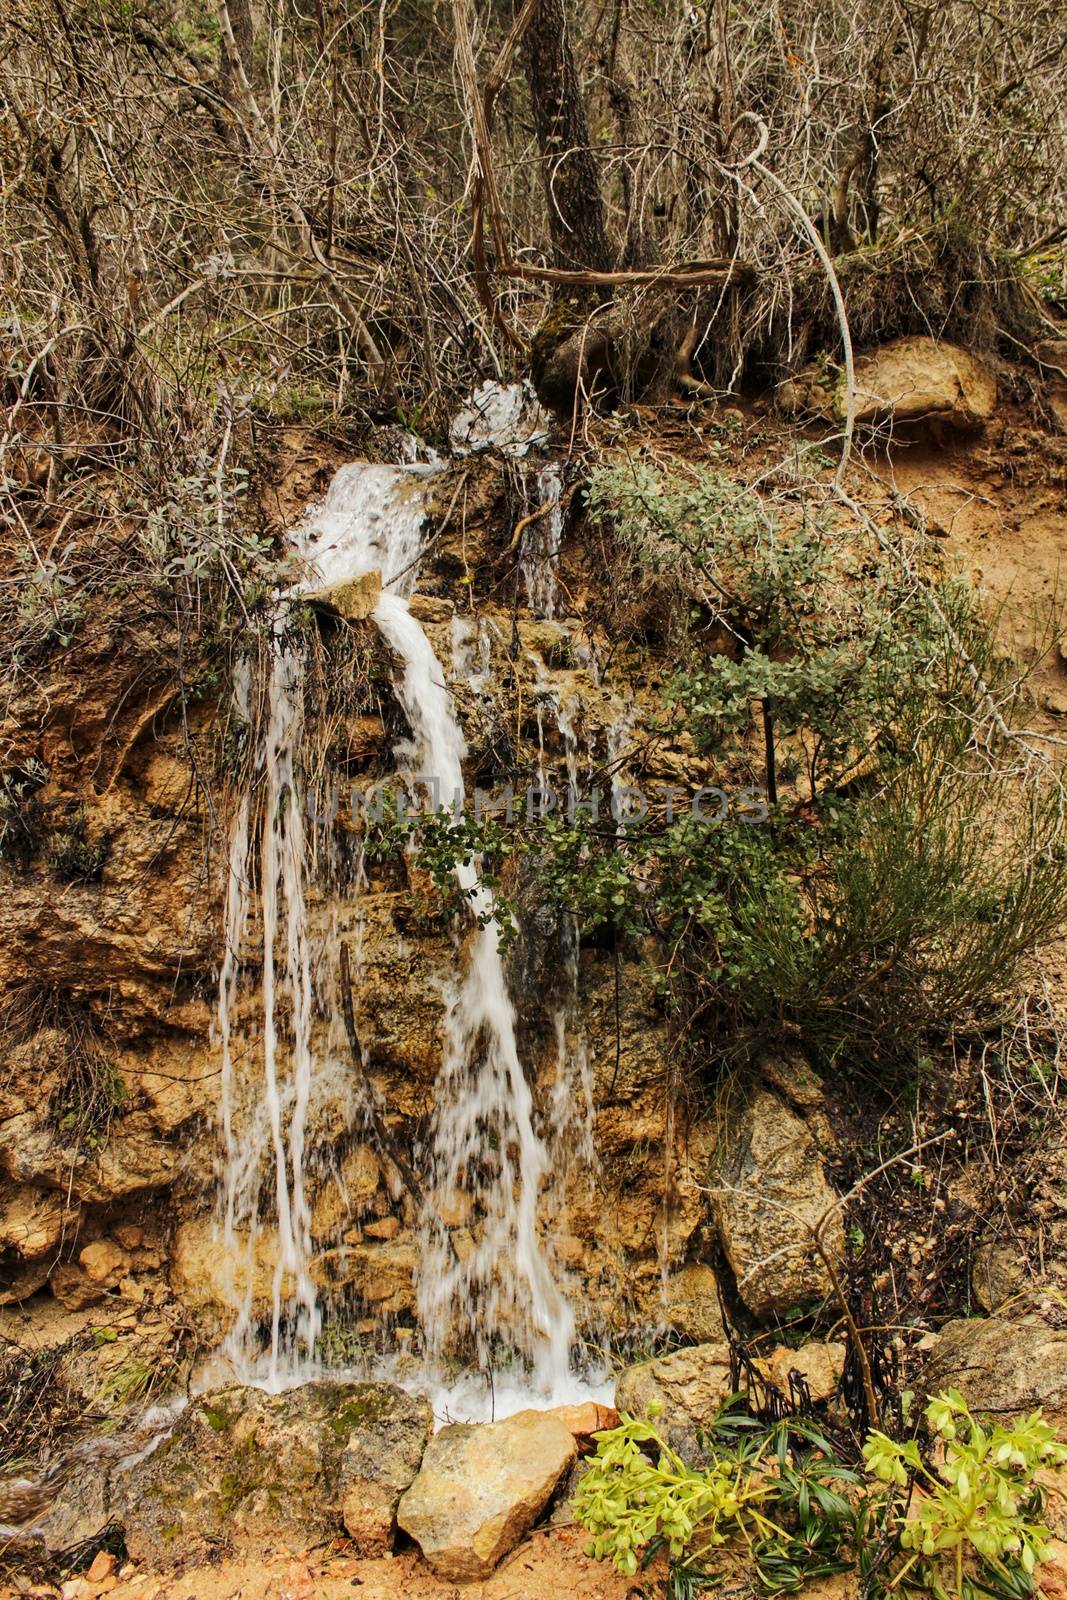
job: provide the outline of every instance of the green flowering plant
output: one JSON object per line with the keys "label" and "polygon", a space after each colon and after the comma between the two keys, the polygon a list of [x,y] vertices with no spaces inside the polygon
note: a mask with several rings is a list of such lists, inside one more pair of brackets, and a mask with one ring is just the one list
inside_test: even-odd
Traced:
{"label": "green flowering plant", "polygon": [[736,1537],[744,1541],[761,1587],[772,1594],[801,1588],[809,1579],[845,1569],[848,1563],[839,1557],[854,1527],[854,1512],[842,1487],[862,1480],[834,1459],[830,1444],[813,1424],[796,1418],[770,1425],[731,1409],[718,1418],[703,1438],[704,1465],[690,1467],[649,1420],[623,1416],[620,1426],[597,1435],[598,1448],[579,1484],[573,1503],[576,1519],[591,1535],[586,1552],[598,1559],[611,1559],[619,1573],[629,1577],[661,1549],[668,1553],[668,1598],[678,1600],[715,1581],[704,1565],[709,1555]]}
{"label": "green flowering plant", "polygon": [[[879,1431],[871,1431],[863,1451],[868,1474],[890,1488],[889,1514],[904,1561],[891,1581],[894,1589],[905,1581],[937,1595],[953,1594],[960,1600],[972,1593],[1027,1593],[1037,1565],[1047,1558],[1049,1530],[1041,1520],[1045,1495],[1035,1480],[1037,1470],[1067,1463],[1067,1453],[1038,1409],[1009,1429],[999,1424],[985,1425],[974,1418],[959,1391],[951,1389],[932,1400],[925,1410],[926,1420],[940,1445],[933,1466],[924,1463],[915,1439],[898,1443]],[[964,1563],[977,1559],[978,1573],[972,1578]],[[946,1565],[952,1569],[951,1588],[946,1589],[943,1574]],[[912,1504],[913,1488],[921,1491]]]}

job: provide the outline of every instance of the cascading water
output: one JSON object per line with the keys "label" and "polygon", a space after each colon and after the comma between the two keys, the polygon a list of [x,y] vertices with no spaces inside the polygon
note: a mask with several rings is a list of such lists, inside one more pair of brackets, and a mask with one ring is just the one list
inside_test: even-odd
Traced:
{"label": "cascading water", "polygon": [[[224,954],[219,986],[218,1027],[223,1059],[222,1115],[224,1147],[222,1230],[238,1309],[227,1352],[243,1373],[280,1381],[313,1354],[318,1327],[304,1146],[318,1063],[311,1045],[312,961],[306,901],[305,777],[302,771],[303,691],[301,656],[286,644],[282,595],[271,656],[265,729],[259,753],[264,816],[257,838],[248,797],[240,801],[231,840]],[[431,1363],[466,1341],[484,1366],[511,1356],[542,1392],[564,1393],[575,1323],[541,1240],[537,1212],[551,1167],[549,1150],[537,1132],[532,1096],[519,1056],[498,924],[474,865],[458,866],[455,877],[474,920],[457,973],[448,984],[444,1052],[424,1181],[426,1199],[419,1224],[418,1306],[424,1348]],[[405,599],[415,585],[425,512],[424,481],[437,465],[390,467],[353,463],[339,470],[322,505],[296,530],[292,541],[310,576],[297,590],[323,589],[377,569],[383,582],[373,618],[401,668],[394,688],[411,732],[396,754],[408,780],[433,779],[446,804],[462,806],[465,745],[437,655]],[[238,1128],[234,1027],[243,950],[251,924],[251,886],[257,861],[262,913],[262,1084]],[[252,1288],[265,1256],[270,1258],[272,1317],[266,1367],[256,1344]],[[459,1255],[448,1224],[462,1207],[474,1242]],[[264,1171],[273,1172],[272,1206],[261,1206]],[[248,675],[237,686],[247,714]],[[561,1110],[554,1101],[549,1120],[554,1130]]]}
{"label": "cascading water", "polygon": [[557,462],[549,462],[536,473],[533,491],[534,509],[541,512],[524,533],[521,560],[521,570],[529,608],[533,613],[550,621],[555,617],[557,570],[563,529],[562,491],[563,483],[561,470]]}

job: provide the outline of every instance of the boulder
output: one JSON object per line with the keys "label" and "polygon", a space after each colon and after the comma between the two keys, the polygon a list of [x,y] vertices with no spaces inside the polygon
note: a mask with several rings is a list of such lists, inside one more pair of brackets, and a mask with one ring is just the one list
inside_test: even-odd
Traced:
{"label": "boulder", "polygon": [[[856,422],[865,426],[935,421],[961,431],[976,430],[992,417],[997,397],[996,378],[975,356],[960,347],[921,335],[898,339],[856,359]],[[843,421],[847,410],[847,391],[842,379],[835,390],[834,407],[837,419]]]}
{"label": "boulder", "polygon": [[700,1447],[700,1431],[709,1425],[733,1392],[729,1346],[723,1341],[688,1348],[635,1364],[621,1372],[616,1384],[616,1405],[619,1411],[635,1417],[645,1417],[651,1402],[660,1408],[654,1422],[673,1447],[690,1456],[696,1456]]}
{"label": "boulder", "polygon": [[945,1325],[926,1363],[917,1386],[924,1400],[951,1387],[958,1389],[974,1411],[992,1414],[999,1422],[1041,1407],[1047,1419],[1062,1430],[1067,1420],[1067,1331],[1054,1330],[1036,1319],[1017,1321],[999,1317],[957,1320]]}
{"label": "boulder", "polygon": [[725,1136],[712,1200],[719,1236],[742,1298],[754,1316],[764,1317],[831,1294],[832,1284],[827,1268],[814,1249],[811,1229],[822,1222],[821,1241],[831,1261],[844,1257],[843,1227],[811,1127],[776,1093],[758,1088]]}
{"label": "boulder", "polygon": [[398,1523],[417,1543],[435,1573],[448,1580],[466,1582],[485,1578],[531,1527],[576,1459],[575,1441],[569,1429],[556,1415],[527,1410],[498,1423],[446,1426],[429,1442],[417,1477],[399,1502]]}
{"label": "boulder", "polygon": [[429,1402],[409,1399],[407,1405],[392,1412],[383,1412],[371,1426],[357,1427],[350,1432],[341,1460],[340,1477],[342,1521],[357,1553],[363,1556],[383,1556],[391,1553],[397,1529],[397,1510],[401,1497],[415,1479],[434,1425]]}
{"label": "boulder", "polygon": [[214,1550],[230,1550],[258,1558],[281,1545],[302,1548],[338,1537],[347,1522],[361,1552],[379,1554],[391,1547],[395,1506],[415,1471],[433,1424],[429,1404],[389,1384],[316,1382],[276,1395],[236,1385],[202,1396],[182,1413],[171,1435],[116,1483],[129,1553],[134,1560],[175,1563]]}
{"label": "boulder", "polygon": [[[856,423],[868,427],[932,422],[962,431],[973,431],[991,419],[997,399],[996,378],[974,355],[958,346],[923,336],[910,336],[895,340],[856,358]],[[813,363],[779,386],[776,396],[777,406],[787,415],[816,415],[843,422],[847,412],[847,388],[842,370],[827,363]]]}

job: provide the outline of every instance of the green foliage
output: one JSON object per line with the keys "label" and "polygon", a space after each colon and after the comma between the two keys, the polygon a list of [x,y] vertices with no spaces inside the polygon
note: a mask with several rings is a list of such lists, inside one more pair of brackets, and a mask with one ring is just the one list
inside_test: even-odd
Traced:
{"label": "green foliage", "polygon": [[749,1545],[759,1583],[769,1593],[793,1591],[813,1577],[846,1569],[840,1553],[852,1534],[855,1515],[844,1488],[860,1483],[857,1475],[837,1461],[827,1440],[813,1425],[795,1418],[768,1426],[746,1415],[729,1411],[708,1431],[705,1465],[690,1467],[650,1422],[624,1417],[619,1427],[597,1435],[598,1450],[579,1482],[574,1501],[575,1517],[592,1535],[586,1550],[598,1559],[611,1558],[618,1572],[632,1576],[641,1561],[665,1546],[670,1562],[669,1597],[677,1600],[714,1580],[705,1565],[711,1553],[739,1536]]}
{"label": "green foliage", "polygon": [[[477,817],[443,808],[415,813],[397,801],[394,790],[383,794],[379,820],[377,813],[368,813],[365,847],[370,858],[378,860],[395,859],[408,850],[417,866],[429,874],[436,890],[448,901],[455,896],[472,902],[481,890],[489,890],[490,900],[477,914],[482,926],[494,919],[500,924],[502,939],[509,942],[516,932],[515,913],[511,901],[500,889],[499,879],[503,866],[522,842],[494,816]],[[458,869],[474,869],[471,885],[461,890],[455,875]]]}
{"label": "green foliage", "polygon": [[[1034,1482],[1038,1468],[1062,1465],[1067,1455],[1039,1411],[1009,1428],[979,1424],[955,1389],[930,1402],[924,1414],[939,1446],[928,1466],[915,1439],[899,1442],[873,1430],[862,1450],[871,1484],[840,1461],[832,1444],[814,1424],[794,1417],[769,1426],[742,1412],[726,1411],[704,1439],[704,1464],[690,1467],[650,1421],[623,1417],[619,1427],[597,1434],[597,1452],[577,1485],[574,1515],[591,1536],[587,1552],[631,1576],[661,1548],[669,1554],[668,1598],[681,1600],[718,1580],[707,1559],[735,1539],[744,1540],[759,1584],[768,1593],[792,1592],[816,1578],[847,1569],[856,1559],[870,1589],[885,1596],[902,1588],[957,1600],[975,1600],[981,1594],[1017,1599],[1031,1591],[1033,1572],[1047,1554],[1042,1492]],[[925,1491],[916,1504],[910,1499],[917,1479]]]}
{"label": "green foliage", "polygon": [[[939,1596],[951,1593],[960,1600],[986,1592],[1014,1594],[1027,1591],[1036,1566],[1047,1557],[1049,1530],[1041,1520],[1045,1496],[1035,1481],[1037,1470],[1067,1463],[1067,1449],[1057,1443],[1054,1432],[1038,1410],[1009,1428],[978,1423],[960,1394],[952,1388],[926,1406],[925,1419],[942,1447],[935,1465],[927,1466],[914,1439],[900,1443],[875,1430],[863,1448],[868,1473],[889,1488],[889,1521],[903,1559],[893,1576],[892,1588],[902,1585]],[[922,1496],[908,1509],[913,1484],[921,1485]],[[977,1561],[977,1573],[965,1570],[965,1561]]]}
{"label": "green foliage", "polygon": [[48,1107],[48,1118],[63,1143],[84,1155],[93,1154],[106,1144],[113,1119],[129,1110],[130,1092],[115,1066],[100,1046],[87,1037],[82,1039],[72,1053],[63,1079],[53,1092]]}
{"label": "green foliage", "polygon": [[23,867],[27,866],[37,847],[42,808],[36,796],[48,777],[48,770],[39,759],[31,757],[23,766],[4,773],[0,779],[0,859],[12,861]]}
{"label": "green foliage", "polygon": [[77,809],[68,819],[67,824],[50,835],[46,848],[46,857],[50,868],[61,881],[73,884],[83,884],[98,881],[106,859],[107,847],[104,839],[88,840],[86,829],[86,818],[83,809]]}
{"label": "green foliage", "polygon": [[1057,927],[1067,910],[1067,854],[1061,841],[1061,786],[1052,765],[1023,759],[990,710],[992,701],[1009,712],[1017,687],[975,593],[959,580],[915,578],[907,562],[895,562],[862,530],[837,527],[807,505],[792,527],[782,528],[755,493],[712,468],[661,469],[630,460],[595,472],[589,498],[638,568],[667,584],[688,619],[664,724],[715,757],[734,798],[760,760],[770,800],[766,821],[732,803],[721,820],[659,813],[612,830],[585,818],[544,830],[550,848],[535,861],[547,900],[576,913],[587,931],[609,926],[621,937],[652,928],[666,948],[661,968],[671,1003],[698,1011],[732,1037],[799,1029],[827,1055],[914,1056],[916,1039],[988,1018],[1012,984],[1026,951]]}

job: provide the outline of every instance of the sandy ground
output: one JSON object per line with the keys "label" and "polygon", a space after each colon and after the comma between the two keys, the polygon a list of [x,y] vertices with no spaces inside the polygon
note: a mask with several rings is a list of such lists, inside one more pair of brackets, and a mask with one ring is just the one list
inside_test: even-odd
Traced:
{"label": "sandy ground", "polygon": [[[637,1587],[616,1575],[610,1564],[594,1562],[582,1554],[583,1533],[576,1527],[538,1531],[520,1544],[487,1581],[459,1586],[436,1578],[414,1550],[383,1559],[356,1559],[344,1554],[295,1556],[282,1552],[264,1562],[229,1561],[187,1569],[171,1575],[137,1572],[102,1585],[68,1582],[64,1592],[74,1600],[220,1600],[452,1600],[593,1600],[636,1600],[639,1595],[652,1600],[663,1593],[663,1582],[652,1569]],[[0,1592],[5,1600],[16,1595],[57,1596],[62,1591],[47,1586],[3,1587],[0,1579]]]}

